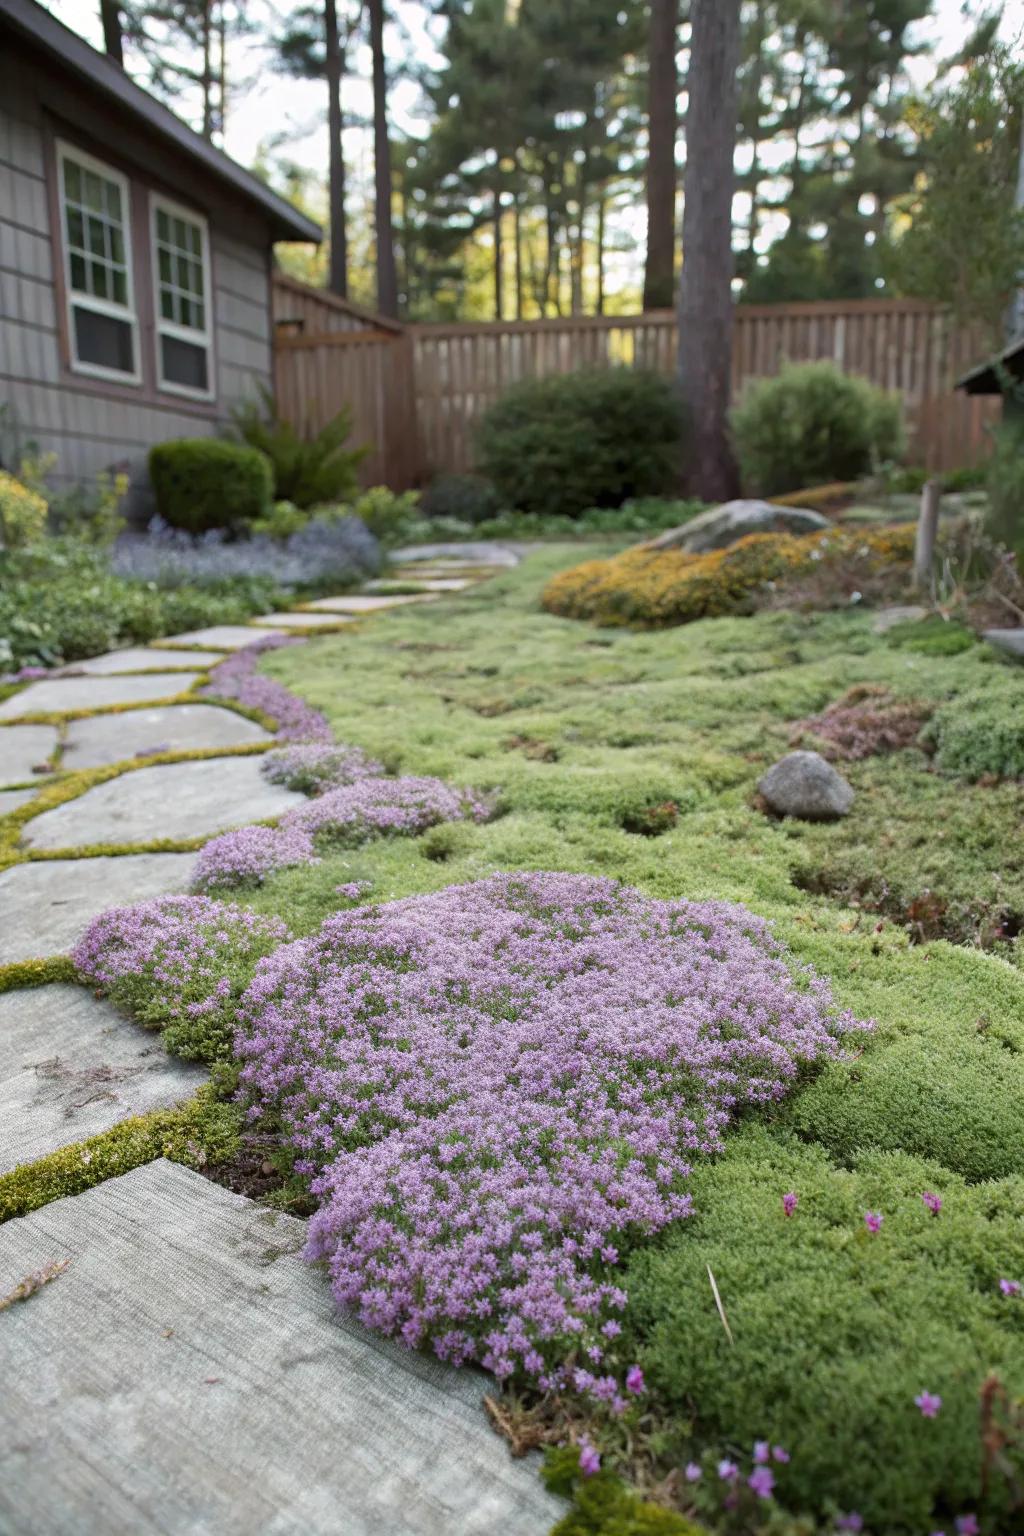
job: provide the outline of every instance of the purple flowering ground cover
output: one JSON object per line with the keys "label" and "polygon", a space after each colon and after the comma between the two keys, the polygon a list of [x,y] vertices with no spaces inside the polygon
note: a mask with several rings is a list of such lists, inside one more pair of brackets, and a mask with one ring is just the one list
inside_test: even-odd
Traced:
{"label": "purple flowering ground cover", "polygon": [[258,711],[275,722],[275,735],[282,741],[331,743],[332,738],[330,729],[324,716],[283,685],[261,674],[258,669],[263,656],[269,651],[303,643],[299,637],[279,637],[271,635],[255,641],[230,655],[212,670],[209,683],[202,691],[205,697],[236,702],[245,708]]}

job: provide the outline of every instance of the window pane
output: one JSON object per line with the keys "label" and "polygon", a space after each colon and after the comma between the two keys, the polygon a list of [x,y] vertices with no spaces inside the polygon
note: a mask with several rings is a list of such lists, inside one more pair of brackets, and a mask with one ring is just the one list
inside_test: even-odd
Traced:
{"label": "window pane", "polygon": [[189,225],[190,248],[196,257],[201,257],[201,231],[198,225]]}
{"label": "window pane", "polygon": [[125,257],[123,233],[120,227],[108,227],[111,260],[121,265],[125,265]]}
{"label": "window pane", "polygon": [[160,301],[161,305],[161,313],[163,318],[170,321],[174,321],[174,313],[173,298],[170,292],[165,289],[161,289]]}
{"label": "window pane", "polygon": [[127,306],[127,282],[126,273],[122,270],[114,270],[111,275],[112,285],[112,296],[117,303]]}
{"label": "window pane", "polygon": [[87,171],[83,172],[83,201],[88,208],[98,212],[102,211],[104,206],[103,197],[103,185],[98,175],[92,172]]}
{"label": "window pane", "polygon": [[131,327],[127,321],[73,306],[73,319],[75,338],[75,350],[78,360],[126,374],[134,374],[134,353]]}
{"label": "window pane", "polygon": [[69,246],[84,249],[85,232],[84,219],[81,211],[68,207],[67,212],[67,230]]}
{"label": "window pane", "polygon": [[158,238],[166,243],[169,239],[169,219],[167,213],[162,209],[157,209],[157,230]]}
{"label": "window pane", "polygon": [[171,267],[171,258],[169,253],[165,249],[160,249],[158,254],[159,276],[161,283],[170,283],[172,280]]}
{"label": "window pane", "polygon": [[64,180],[66,197],[78,202],[81,194],[81,171],[79,166],[71,161],[64,161]]}
{"label": "window pane", "polygon": [[108,291],[108,269],[102,263],[94,261],[89,263],[90,279],[90,291],[98,298],[105,299],[112,296]]}
{"label": "window pane", "polygon": [[164,382],[206,392],[208,388],[208,361],[206,347],[165,336],[161,338],[162,360],[162,375]]}
{"label": "window pane", "polygon": [[193,318],[193,323],[197,330],[201,330],[205,329],[205,305],[201,302],[197,301],[192,304]]}
{"label": "window pane", "polygon": [[100,257],[106,257],[106,249],[104,237],[104,226],[101,220],[90,216],[87,221],[87,248],[90,253]]}
{"label": "window pane", "polygon": [[121,205],[120,188],[116,183],[108,181],[106,185],[106,203],[107,211],[111,218],[119,223],[121,219]]}
{"label": "window pane", "polygon": [[72,254],[70,258],[70,276],[72,289],[79,292],[86,292],[86,264],[84,259],[81,255]]}

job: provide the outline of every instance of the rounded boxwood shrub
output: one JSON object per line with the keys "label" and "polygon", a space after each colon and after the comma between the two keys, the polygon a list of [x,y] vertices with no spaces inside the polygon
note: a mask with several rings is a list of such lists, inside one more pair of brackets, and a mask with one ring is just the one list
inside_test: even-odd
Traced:
{"label": "rounded boxwood shrub", "polygon": [[171,526],[196,534],[217,528],[230,528],[269,515],[272,506],[273,480],[272,466],[264,454],[253,448],[212,438],[174,440],[155,445],[149,454],[149,470],[160,517]]}
{"label": "rounded boxwood shrub", "polygon": [[478,468],[492,482],[502,503],[519,511],[578,515],[590,508],[618,506],[630,497],[658,496],[672,489],[681,469],[682,409],[671,383],[653,373],[617,368],[606,370],[590,370],[522,382],[509,389],[484,416],[478,432]]}
{"label": "rounded boxwood shrub", "polygon": [[899,399],[860,377],[844,374],[828,361],[785,366],[779,375],[752,382],[730,417],[735,446],[746,488],[759,495],[773,496],[831,482],[856,480],[878,463],[897,458],[904,447]]}

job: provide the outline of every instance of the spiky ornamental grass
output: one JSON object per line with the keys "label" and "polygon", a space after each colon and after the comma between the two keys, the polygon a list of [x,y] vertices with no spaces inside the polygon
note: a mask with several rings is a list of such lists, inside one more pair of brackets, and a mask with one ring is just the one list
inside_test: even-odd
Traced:
{"label": "spiky ornamental grass", "polygon": [[625,1367],[615,1343],[626,1298],[615,1272],[621,1253],[691,1210],[687,1186],[692,1158],[718,1150],[725,1128],[743,1106],[775,1102],[810,1063],[835,1054],[856,1020],[834,1008],[826,982],[792,966],[764,922],[741,907],[714,902],[654,901],[609,879],[563,874],[506,875],[328,919],[316,935],[281,948],[261,963],[241,1002],[236,1048],[251,1119],[278,1117],[321,1206],[311,1225],[309,1255],[328,1261],[335,1296],[366,1324],[457,1363],[476,1358],[502,1379],[514,1375],[547,1389],[568,1386],[620,1408]]}

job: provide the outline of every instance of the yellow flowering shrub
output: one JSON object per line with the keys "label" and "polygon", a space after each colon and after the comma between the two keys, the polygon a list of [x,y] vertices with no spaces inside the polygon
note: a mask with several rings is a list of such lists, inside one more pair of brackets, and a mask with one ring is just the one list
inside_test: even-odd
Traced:
{"label": "yellow flowering shrub", "polygon": [[867,580],[889,570],[906,571],[912,559],[915,533],[913,523],[864,531],[839,527],[808,536],[755,533],[726,548],[700,555],[632,548],[613,558],[589,561],[559,574],[546,586],[542,601],[548,611],[566,617],[592,620],[603,625],[654,628],[745,611],[753,606],[755,596],[771,582],[776,587],[819,572],[841,574],[850,581]]}
{"label": "yellow flowering shrub", "polygon": [[0,547],[12,547],[32,543],[43,535],[48,509],[44,497],[23,484],[10,473],[0,470]]}

